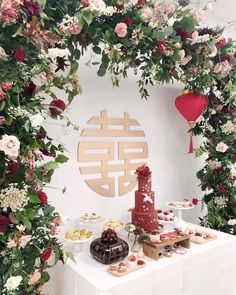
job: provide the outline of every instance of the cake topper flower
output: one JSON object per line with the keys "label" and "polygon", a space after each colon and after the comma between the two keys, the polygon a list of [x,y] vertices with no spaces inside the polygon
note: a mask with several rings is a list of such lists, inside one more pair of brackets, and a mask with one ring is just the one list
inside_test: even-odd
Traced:
{"label": "cake topper flower", "polygon": [[146,177],[150,177],[152,172],[151,172],[149,167],[148,166],[144,164],[144,165],[141,166],[137,168],[135,174],[137,174],[138,179]]}

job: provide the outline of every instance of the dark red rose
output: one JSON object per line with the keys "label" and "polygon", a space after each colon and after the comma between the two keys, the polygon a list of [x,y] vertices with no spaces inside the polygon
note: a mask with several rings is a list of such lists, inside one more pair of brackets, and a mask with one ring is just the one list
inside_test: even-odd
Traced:
{"label": "dark red rose", "polygon": [[236,153],[234,156],[233,154],[232,160],[236,162]]}
{"label": "dark red rose", "polygon": [[46,132],[42,131],[40,131],[36,134],[36,138],[40,140],[45,139],[46,136]]}
{"label": "dark red rose", "polygon": [[124,5],[122,4],[117,4],[116,7],[118,11],[123,11],[124,9]]}
{"label": "dark red rose", "polygon": [[17,124],[17,119],[15,118],[13,118],[11,125],[14,126],[18,125]]}
{"label": "dark red rose", "polygon": [[22,91],[23,96],[28,97],[29,97],[29,98],[34,96],[35,95],[37,90],[37,86],[31,81],[32,82],[29,82],[28,86],[25,87],[23,93]]}
{"label": "dark red rose", "polygon": [[138,66],[142,63],[141,62],[140,59],[136,59],[135,61],[135,65]]}
{"label": "dark red rose", "polygon": [[198,205],[199,200],[195,198],[192,199],[192,204],[194,205]]}
{"label": "dark red rose", "polygon": [[24,3],[24,10],[30,14],[32,16],[36,16],[40,15],[40,7],[38,3],[33,1],[27,1],[25,0]]}
{"label": "dark red rose", "polygon": [[137,174],[138,178],[149,177],[151,176],[151,172],[149,167],[145,165],[141,165],[143,166],[138,167],[136,170],[135,174]]}
{"label": "dark red rose", "polygon": [[227,40],[225,38],[221,38],[216,44],[218,47],[222,48],[226,46],[227,44]]}
{"label": "dark red rose", "polygon": [[12,162],[14,163],[9,164],[7,168],[8,174],[13,175],[17,172],[20,166],[21,165],[17,162]]}
{"label": "dark red rose", "polygon": [[225,193],[226,192],[226,188],[223,186],[219,186],[218,188],[218,192],[221,193]]}
{"label": "dark red rose", "polygon": [[126,16],[124,20],[124,22],[128,27],[131,26],[132,26],[133,22],[132,18],[128,16]]}
{"label": "dark red rose", "polygon": [[60,115],[64,110],[65,110],[66,106],[63,100],[59,99],[57,99],[53,100],[50,104],[50,105],[49,109],[53,117],[54,116]]}
{"label": "dark red rose", "polygon": [[43,154],[43,155],[51,157],[49,156],[52,156],[51,152],[49,150],[45,149],[40,149],[40,150]]}
{"label": "dark red rose", "polygon": [[0,215],[0,233],[5,233],[7,230],[10,224],[10,222],[9,218],[1,214]]}
{"label": "dark red rose", "polygon": [[51,256],[52,254],[52,249],[51,248],[47,248],[42,252],[41,257],[41,259],[44,264]]}
{"label": "dark red rose", "polygon": [[142,6],[146,4],[146,0],[138,0],[137,4],[138,6]]}
{"label": "dark red rose", "polygon": [[40,199],[42,205],[46,205],[48,202],[48,198],[46,194],[46,193],[43,192],[43,191],[40,191],[39,193],[38,191],[38,195]]}
{"label": "dark red rose", "polygon": [[159,55],[162,55],[164,53],[165,49],[166,40],[164,39],[162,40],[160,40],[156,42],[156,50]]}
{"label": "dark red rose", "polygon": [[221,117],[217,115],[213,117],[215,118],[214,119],[215,123],[219,123],[221,121]]}
{"label": "dark red rose", "polygon": [[14,50],[13,55],[13,59],[14,57],[15,61],[19,62],[23,62],[25,60],[26,56],[25,52],[24,51],[24,50],[19,47],[18,47]]}
{"label": "dark red rose", "polygon": [[177,28],[176,30],[176,34],[180,36],[181,36],[181,40],[184,41],[186,41],[186,39],[191,37],[191,34],[184,28]]}
{"label": "dark red rose", "polygon": [[226,61],[230,62],[234,59],[234,55],[228,55],[224,56],[220,56],[220,61],[222,62]]}

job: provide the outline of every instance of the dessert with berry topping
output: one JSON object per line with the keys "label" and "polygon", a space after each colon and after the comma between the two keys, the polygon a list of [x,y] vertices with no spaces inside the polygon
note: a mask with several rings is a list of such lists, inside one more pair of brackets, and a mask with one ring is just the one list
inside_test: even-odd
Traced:
{"label": "dessert with berry topping", "polygon": [[108,229],[102,232],[101,237],[96,239],[91,243],[90,248],[90,252],[95,259],[104,264],[110,264],[118,261],[123,259],[128,255],[129,251],[129,248],[128,243],[118,237],[116,232],[112,229]]}
{"label": "dessert with berry topping", "polygon": [[151,243],[155,243],[160,242],[160,235],[158,231],[152,231],[150,235],[149,236],[150,241]]}
{"label": "dessert with berry topping", "polygon": [[129,257],[127,261],[127,265],[129,268],[133,268],[136,267],[137,263],[137,259],[135,255],[133,255]]}
{"label": "dessert with berry topping", "polygon": [[151,188],[151,176],[152,172],[150,170],[148,166],[144,165],[137,168],[136,172],[138,180],[138,189],[135,193],[135,207],[132,211],[132,223],[138,225],[144,229],[145,231],[149,232],[156,229],[158,224],[157,219],[157,211],[155,208],[155,194]]}

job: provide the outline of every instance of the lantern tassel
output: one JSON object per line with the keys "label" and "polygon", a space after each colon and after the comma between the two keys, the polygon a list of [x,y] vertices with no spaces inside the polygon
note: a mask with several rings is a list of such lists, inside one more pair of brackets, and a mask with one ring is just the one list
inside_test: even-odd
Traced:
{"label": "lantern tassel", "polygon": [[187,153],[192,154],[193,154],[193,136],[191,131],[190,136],[189,148],[189,152]]}
{"label": "lantern tassel", "polygon": [[[189,148],[189,152],[187,153],[192,154],[193,154],[194,149],[193,148],[193,136],[192,132],[190,132],[190,137]],[[189,123],[189,127],[190,129],[194,128],[195,123],[196,122],[192,121],[187,122]]]}

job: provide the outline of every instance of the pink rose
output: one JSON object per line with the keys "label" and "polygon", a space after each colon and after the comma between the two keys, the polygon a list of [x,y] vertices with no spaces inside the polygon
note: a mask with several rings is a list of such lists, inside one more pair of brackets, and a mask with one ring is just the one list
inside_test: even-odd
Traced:
{"label": "pink rose", "polygon": [[194,16],[197,22],[202,22],[203,21],[205,17],[204,13],[202,9],[200,9],[194,13]]}
{"label": "pink rose", "polygon": [[192,34],[192,44],[193,44],[197,43],[199,35],[200,34],[196,31],[195,30]]}
{"label": "pink rose", "polygon": [[5,82],[3,82],[2,85],[2,89],[5,91],[7,91],[11,89],[12,87],[12,83],[11,83],[7,81]]}
{"label": "pink rose", "polygon": [[2,151],[7,155],[9,159],[14,160],[18,157],[19,154],[20,144],[19,140],[14,136],[9,135],[11,136],[4,134],[6,135],[3,135],[1,140],[0,141],[0,151]]}
{"label": "pink rose", "polygon": [[223,153],[225,153],[228,149],[229,148],[225,143],[221,142],[219,143],[218,143],[216,147],[216,151]]}
{"label": "pink rose", "polygon": [[221,71],[222,73],[223,67],[222,63],[217,63],[214,68],[213,72],[217,74],[219,74]]}
{"label": "pink rose", "polygon": [[32,236],[30,235],[24,235],[20,237],[19,242],[19,248],[25,248],[29,241],[30,242],[32,238]]}
{"label": "pink rose", "polygon": [[192,57],[189,55],[188,55],[182,59],[181,64],[182,65],[187,65],[190,60],[191,62]]}
{"label": "pink rose", "polygon": [[30,275],[29,276],[28,281],[28,285],[33,285],[39,281],[41,277],[41,274],[39,270],[37,269]]}
{"label": "pink rose", "polygon": [[4,124],[5,122],[5,117],[4,116],[0,116],[0,126]]}
{"label": "pink rose", "polygon": [[123,38],[126,36],[127,32],[127,28],[128,28],[126,24],[124,23],[118,23],[115,28],[115,31],[118,36],[118,37]]}
{"label": "pink rose", "polygon": [[221,112],[223,108],[223,106],[221,105],[217,105],[216,107],[216,111],[219,112]]}
{"label": "pink rose", "polygon": [[81,4],[86,7],[89,6],[89,0],[81,0]]}
{"label": "pink rose", "polygon": [[1,87],[0,89],[0,101],[3,100],[4,100],[5,96],[5,94],[2,89]]}
{"label": "pink rose", "polygon": [[17,245],[14,239],[12,239],[7,242],[7,247],[8,249],[15,248]]}
{"label": "pink rose", "polygon": [[175,6],[171,3],[166,3],[165,5],[164,3],[163,10],[164,8],[164,13],[169,14],[173,13],[175,8]]}
{"label": "pink rose", "polygon": [[58,217],[53,220],[53,224],[56,226],[61,226],[62,222],[60,217]]}
{"label": "pink rose", "polygon": [[81,31],[81,27],[79,25],[75,24],[74,24],[69,28],[69,32],[73,35],[77,35],[80,34]]}

